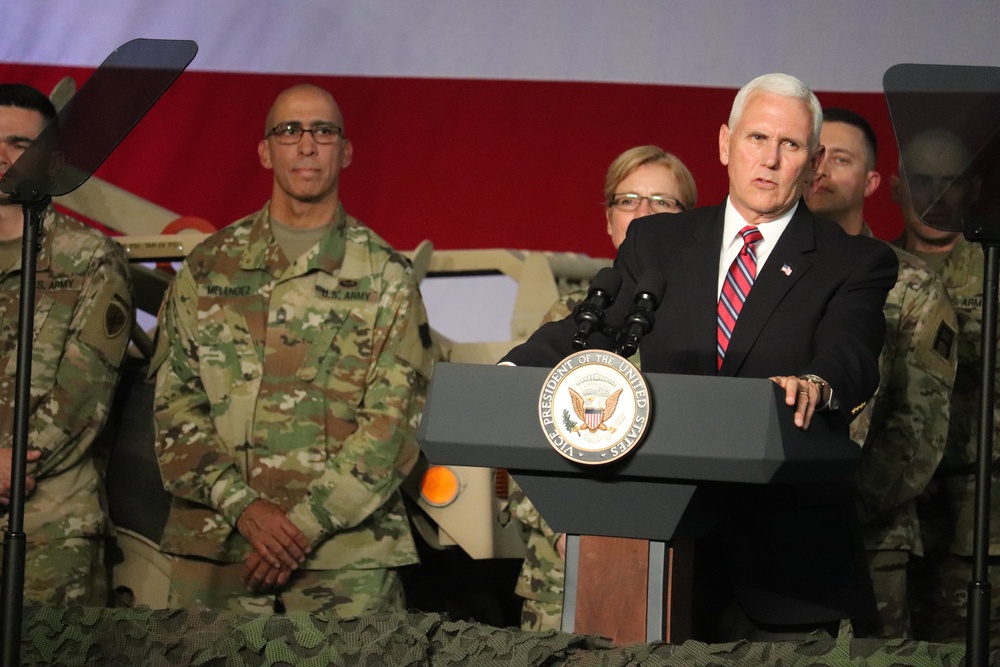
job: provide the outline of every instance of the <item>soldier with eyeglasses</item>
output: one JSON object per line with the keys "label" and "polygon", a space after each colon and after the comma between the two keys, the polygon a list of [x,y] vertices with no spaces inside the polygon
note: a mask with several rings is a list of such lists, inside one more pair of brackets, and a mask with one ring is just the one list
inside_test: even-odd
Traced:
{"label": "soldier with eyeglasses", "polygon": [[257,154],[263,167],[274,172],[271,199],[261,210],[211,236],[188,257],[170,288],[162,310],[156,356],[156,448],[165,487],[173,497],[160,549],[171,557],[170,606],[262,612],[305,611],[351,616],[380,609],[405,608],[397,567],[418,561],[398,486],[418,457],[415,431],[434,361],[426,315],[410,264],[375,233],[345,212],[338,195],[339,178],[354,156],[339,107],[327,90],[300,84],[281,93],[269,111]]}

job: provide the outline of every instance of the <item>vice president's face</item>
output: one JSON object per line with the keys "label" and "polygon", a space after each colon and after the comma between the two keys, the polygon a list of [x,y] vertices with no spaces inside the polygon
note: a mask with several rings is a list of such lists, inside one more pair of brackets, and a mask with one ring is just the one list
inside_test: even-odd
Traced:
{"label": "vice president's face", "polygon": [[810,151],[813,125],[807,104],[801,100],[763,92],[752,93],[733,129],[723,124],[719,136],[720,161],[728,167],[731,202],[748,222],[757,223],[776,219],[791,209],[799,199],[803,191],[805,180],[821,153]]}

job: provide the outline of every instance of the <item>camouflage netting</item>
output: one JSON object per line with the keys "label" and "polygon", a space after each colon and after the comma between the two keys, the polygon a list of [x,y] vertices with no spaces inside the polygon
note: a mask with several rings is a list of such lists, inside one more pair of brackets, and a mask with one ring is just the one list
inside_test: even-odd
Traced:
{"label": "camouflage netting", "polygon": [[[816,640],[793,643],[747,643],[711,645],[690,641],[680,645],[646,644],[617,648],[600,638],[554,632],[532,633],[465,622],[454,622],[441,615],[417,612],[371,615],[338,621],[324,615],[296,614],[255,616],[179,610],[25,607],[21,665],[52,667],[78,665],[122,666],[193,665],[217,667],[354,665],[365,666],[518,666],[629,667],[830,666],[886,667],[893,666],[957,667],[963,663],[965,646],[896,641],[854,640]],[[994,654],[990,665],[1000,665],[1000,655]]]}

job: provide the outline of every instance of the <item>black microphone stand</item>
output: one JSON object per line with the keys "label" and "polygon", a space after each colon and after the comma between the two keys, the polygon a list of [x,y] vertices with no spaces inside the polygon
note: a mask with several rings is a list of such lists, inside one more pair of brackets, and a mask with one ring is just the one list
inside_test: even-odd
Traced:
{"label": "black microphone stand", "polygon": [[24,229],[22,243],[18,337],[11,472],[10,499],[7,529],[4,536],[2,587],[2,636],[0,640],[0,665],[20,665],[20,650],[26,544],[26,535],[23,531],[25,496],[27,440],[29,418],[36,270],[41,235],[43,215],[52,199],[49,195],[33,191],[23,198],[12,192],[11,201],[22,204],[24,215]]}
{"label": "black microphone stand", "polygon": [[616,353],[626,358],[630,357],[637,352],[642,337],[649,333],[655,325],[655,312],[662,300],[666,285],[666,280],[658,271],[648,271],[639,281],[633,299],[633,303],[628,312],[618,334],[617,339]]}
{"label": "black microphone stand", "polygon": [[580,351],[586,347],[588,338],[595,333],[603,333],[617,336],[616,330],[605,326],[605,310],[612,306],[621,287],[622,279],[620,274],[609,266],[600,270],[592,282],[587,297],[576,309],[573,316],[578,328],[572,342],[573,348]]}

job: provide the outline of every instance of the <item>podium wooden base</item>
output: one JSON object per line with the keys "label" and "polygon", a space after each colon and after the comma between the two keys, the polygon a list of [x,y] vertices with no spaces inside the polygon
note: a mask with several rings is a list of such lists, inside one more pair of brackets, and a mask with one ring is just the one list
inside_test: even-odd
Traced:
{"label": "podium wooden base", "polygon": [[676,541],[669,546],[665,542],[594,536],[567,536],[566,581],[562,627],[564,631],[608,637],[617,645],[656,641],[679,643],[691,637],[692,546],[690,542]]}

